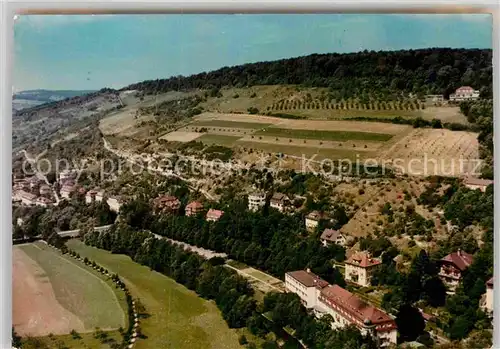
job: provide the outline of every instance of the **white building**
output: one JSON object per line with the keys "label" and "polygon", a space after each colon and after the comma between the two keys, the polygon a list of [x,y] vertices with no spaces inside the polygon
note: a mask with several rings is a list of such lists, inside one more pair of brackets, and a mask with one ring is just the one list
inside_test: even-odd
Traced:
{"label": "white building", "polygon": [[345,326],[352,325],[356,326],[364,335],[372,335],[376,340],[381,348],[391,344],[396,344],[397,340],[397,327],[393,318],[381,310],[370,305],[364,302],[346,290],[336,285],[332,286],[308,270],[301,270],[285,273],[285,283],[286,291],[297,294],[306,308],[312,309],[317,317],[321,317],[325,314],[329,314],[333,318],[332,329],[341,328]]}
{"label": "white building", "polygon": [[462,86],[456,90],[454,94],[450,94],[449,99],[450,101],[455,102],[459,102],[467,100],[476,100],[479,98],[480,92],[479,90],[474,90],[472,87],[468,86]]}
{"label": "white building", "polygon": [[35,195],[25,191],[21,191],[17,193],[17,196],[23,205],[30,206],[35,205],[37,196]]}
{"label": "white building", "polygon": [[69,180],[73,180],[77,178],[77,172],[73,170],[64,170],[59,173],[59,175],[58,182],[61,184]]}
{"label": "white building", "polygon": [[381,310],[366,303],[348,291],[336,285],[323,288],[320,293],[318,300],[318,305],[328,314],[333,317],[332,328],[341,328],[350,325],[355,325],[363,335],[372,335],[380,347],[384,347],[393,344],[397,344],[397,326],[395,320],[390,316]]}
{"label": "white building", "polygon": [[317,211],[313,211],[307,215],[305,219],[305,225],[307,230],[313,232],[311,231],[315,231],[321,219],[324,219],[324,215],[321,213]]}
{"label": "white building", "polygon": [[[91,190],[87,192],[85,196],[85,202],[88,204],[90,204],[96,201],[97,190]],[[102,202],[102,197],[101,200]]]}
{"label": "white building", "polygon": [[110,210],[118,213],[120,209],[120,208],[123,204],[123,202],[122,198],[115,196],[113,196],[107,199],[107,203],[110,208]]}
{"label": "white building", "polygon": [[458,250],[458,251],[451,253],[443,258],[439,261],[440,269],[438,276],[439,276],[448,289],[449,293],[453,293],[459,284],[461,280],[463,272],[473,263],[474,256],[464,251]]}
{"label": "white building", "polygon": [[359,252],[354,254],[345,261],[345,280],[354,283],[363,287],[370,287],[372,274],[381,263],[380,259],[371,258],[367,252]]}
{"label": "white building", "polygon": [[326,228],[323,232],[320,238],[321,241],[325,247],[330,245],[331,244],[336,244],[344,247],[347,241],[346,236],[339,231],[334,229]]}
{"label": "white building", "polygon": [[328,286],[330,284],[313,273],[309,270],[299,270],[285,273],[285,287],[287,292],[291,292],[297,294],[301,298],[303,305],[307,308],[314,308],[317,306],[317,302],[321,289]]}
{"label": "white building", "polygon": [[492,313],[494,304],[493,301],[494,292],[493,289],[493,277],[486,282],[486,292],[483,296],[481,300],[480,306],[485,312]]}
{"label": "white building", "polygon": [[104,198],[104,191],[97,191],[95,195],[95,201],[98,202],[102,202]]}
{"label": "white building", "polygon": [[248,209],[252,211],[256,211],[258,210],[265,205],[266,198],[266,194],[263,192],[254,192],[248,196]]}
{"label": "white building", "polygon": [[474,190],[478,189],[482,191],[483,192],[485,192],[487,187],[491,184],[493,184],[493,180],[475,178],[473,177],[468,177],[464,180],[463,184],[468,188]]}
{"label": "white building", "polygon": [[280,212],[284,212],[289,206],[290,205],[290,201],[288,197],[284,194],[280,193],[274,193],[270,201],[270,207],[274,208],[280,211]]}

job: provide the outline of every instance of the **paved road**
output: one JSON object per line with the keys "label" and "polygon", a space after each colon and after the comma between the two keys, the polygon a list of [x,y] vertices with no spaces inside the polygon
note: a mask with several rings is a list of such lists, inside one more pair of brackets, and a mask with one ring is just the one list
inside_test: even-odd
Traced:
{"label": "paved road", "polygon": [[[76,229],[74,230],[64,231],[58,232],[58,236],[59,235],[62,237],[78,237],[80,233],[80,229]],[[112,227],[112,224],[103,226],[95,227],[94,226],[94,231],[103,231],[107,230]]]}

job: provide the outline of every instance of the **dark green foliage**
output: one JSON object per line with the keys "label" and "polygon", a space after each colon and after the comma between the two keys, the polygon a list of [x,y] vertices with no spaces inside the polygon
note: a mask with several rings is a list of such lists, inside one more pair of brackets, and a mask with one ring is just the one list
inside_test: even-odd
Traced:
{"label": "dark green foliage", "polygon": [[343,54],[318,54],[269,62],[262,62],[222,68],[218,70],[185,77],[172,77],[168,79],[143,81],[123,88],[123,90],[137,89],[151,94],[153,93],[200,88],[208,89],[211,97],[221,96],[219,88],[225,86],[241,86],[295,84],[318,87],[328,87],[339,95],[340,99],[356,96],[360,90],[388,95],[395,91],[419,92],[448,95],[466,82],[470,86],[484,87],[482,94],[484,98],[492,95],[492,50],[435,48],[426,49],[385,52],[367,51]]}
{"label": "dark green foliage", "polygon": [[396,317],[396,323],[398,327],[398,331],[400,335],[401,341],[411,341],[415,340],[418,336],[422,334],[425,328],[425,323],[424,319],[422,315],[418,309],[409,305],[404,305],[400,307]]}

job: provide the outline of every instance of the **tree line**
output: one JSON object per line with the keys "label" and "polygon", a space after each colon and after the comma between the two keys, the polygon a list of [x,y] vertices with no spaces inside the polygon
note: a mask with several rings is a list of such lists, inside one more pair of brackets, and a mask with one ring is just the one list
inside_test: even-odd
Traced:
{"label": "tree line", "polygon": [[177,76],[166,79],[147,80],[123,88],[123,90],[142,90],[149,94],[177,90],[200,89],[216,89],[226,86],[243,87],[247,86],[292,84],[316,87],[328,87],[336,93],[335,99],[344,99],[364,93],[387,95],[397,91],[428,94],[442,94],[446,97],[463,84],[480,89],[482,97],[492,98],[492,49],[471,49],[427,48],[428,49],[389,51],[368,51],[340,54],[336,53],[318,54],[266,62],[253,63],[223,68],[209,72],[204,72],[186,77]]}
{"label": "tree line", "polygon": [[302,214],[288,216],[266,206],[261,211],[255,212],[247,211],[246,201],[235,201],[232,206],[224,207],[225,214],[216,222],[207,222],[202,215],[196,217],[180,215],[155,215],[148,203],[139,199],[124,205],[121,209],[120,215],[123,221],[136,229],[147,229],[156,234],[227,254],[232,258],[268,272],[282,278],[286,271],[309,268],[330,282],[343,284],[343,277],[332,265],[331,260],[342,262],[345,258],[345,250],[342,246],[334,245],[324,248],[317,236],[307,233],[304,226],[304,218]]}

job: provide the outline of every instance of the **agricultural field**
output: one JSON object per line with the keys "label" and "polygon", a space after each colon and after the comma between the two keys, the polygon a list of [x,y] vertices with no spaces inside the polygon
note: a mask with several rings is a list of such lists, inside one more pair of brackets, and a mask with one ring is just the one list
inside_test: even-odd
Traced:
{"label": "agricultural field", "polygon": [[49,334],[67,334],[74,330],[81,333],[93,331],[97,327],[107,331],[126,327],[126,319],[125,315],[126,305],[124,298],[114,291],[111,283],[77,262],[65,256],[43,243],[38,242],[30,244],[17,245],[13,247],[13,287],[16,291],[13,295],[13,325],[19,334],[25,336],[45,336]]}
{"label": "agricultural field", "polygon": [[460,176],[477,170],[475,167],[479,158],[479,146],[477,138],[477,133],[461,131],[453,131],[442,129],[416,129],[382,153],[380,157],[381,160],[390,160],[390,163],[401,168],[402,172],[414,175],[423,175]]}
{"label": "agricultural field", "polygon": [[146,267],[133,262],[128,256],[112,254],[106,251],[87,246],[78,240],[70,240],[67,244],[69,248],[77,252],[83,257],[87,257],[111,271],[117,273],[122,277],[134,298],[139,298],[144,305],[149,316],[141,321],[141,330],[147,338],[137,342],[135,348],[141,349],[158,348],[174,348],[178,349],[205,348],[221,349],[228,348],[240,348],[237,332],[228,328],[215,304],[199,297],[193,292],[169,278]]}

